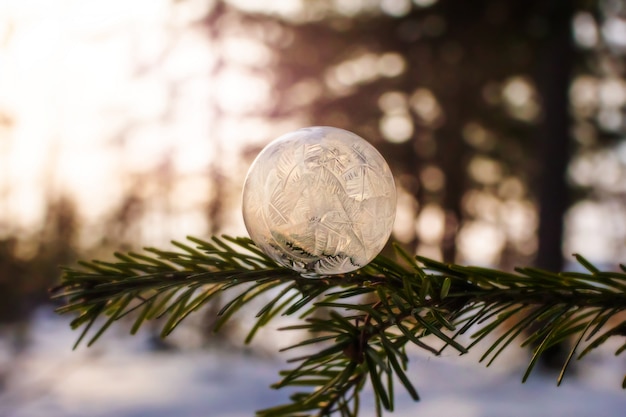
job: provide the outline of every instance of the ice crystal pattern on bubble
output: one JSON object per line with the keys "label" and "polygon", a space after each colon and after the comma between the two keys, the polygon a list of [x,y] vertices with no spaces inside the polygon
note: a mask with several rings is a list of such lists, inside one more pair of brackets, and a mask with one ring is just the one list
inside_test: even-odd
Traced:
{"label": "ice crystal pattern on bubble", "polygon": [[389,237],[395,214],[395,188],[392,175],[382,156],[368,143],[356,135],[340,129],[324,127],[315,127],[300,130],[284,136],[269,145],[259,156],[251,168],[244,189],[244,220],[253,240],[277,261],[302,273],[316,275],[343,273],[362,267],[377,255]]}

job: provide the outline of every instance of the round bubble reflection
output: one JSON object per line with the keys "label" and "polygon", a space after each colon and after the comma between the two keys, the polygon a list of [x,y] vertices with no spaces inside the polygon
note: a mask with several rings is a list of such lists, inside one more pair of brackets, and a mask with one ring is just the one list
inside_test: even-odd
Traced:
{"label": "round bubble reflection", "polygon": [[264,148],[250,167],[243,189],[243,216],[246,227],[255,244],[277,262],[309,277],[346,273],[365,266],[382,250],[391,233],[396,209],[396,192],[393,176],[385,160],[375,148],[362,138],[346,130],[330,127],[308,127],[283,135]]}

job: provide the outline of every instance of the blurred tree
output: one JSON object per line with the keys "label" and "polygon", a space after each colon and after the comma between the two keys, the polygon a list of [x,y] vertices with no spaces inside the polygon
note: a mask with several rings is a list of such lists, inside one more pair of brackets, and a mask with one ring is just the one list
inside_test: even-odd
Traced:
{"label": "blurred tree", "polygon": [[[535,265],[548,270],[562,271],[564,266],[563,249],[564,219],[570,200],[566,178],[572,145],[570,130],[571,124],[569,114],[569,88],[574,62],[574,46],[571,29],[574,8],[572,1],[555,1],[543,3],[544,17],[549,24],[545,38],[538,51],[536,77],[538,89],[541,93],[543,113],[537,130],[539,171],[535,186],[539,205],[538,249]],[[557,369],[569,350],[562,344],[556,344],[546,351],[541,362],[549,368]],[[532,328],[535,332],[540,324]]]}
{"label": "blurred tree", "polygon": [[536,76],[538,88],[542,93],[543,116],[538,129],[540,173],[537,188],[539,203],[539,217],[538,250],[536,263],[539,267],[554,270],[563,270],[563,257],[562,244],[564,216],[570,202],[566,180],[567,169],[573,144],[570,135],[571,122],[569,115],[569,89],[574,63],[574,45],[571,33],[571,27],[574,9],[572,1],[559,1],[545,2],[544,7],[546,19],[550,22],[549,34],[538,52],[538,60]]}
{"label": "blurred tree", "polygon": [[47,206],[45,220],[42,228],[33,235],[23,234],[8,235],[0,240],[0,336],[7,334],[14,350],[18,352],[28,344],[28,321],[37,307],[49,301],[48,289],[56,283],[59,272],[59,266],[75,260],[76,216],[73,203],[67,198],[62,196],[56,199],[50,198]]}
{"label": "blurred tree", "polygon": [[[304,23],[284,24],[292,40],[284,44],[277,55],[278,95],[275,115],[280,116],[301,110],[294,106],[294,101],[306,102],[312,124],[331,125],[351,129],[374,141],[390,159],[402,186],[415,197],[420,211],[427,207],[438,208],[440,226],[424,225],[438,231],[419,230],[408,234],[407,244],[417,248],[422,243],[439,246],[443,260],[456,260],[458,232],[472,221],[497,221],[498,213],[484,206],[491,196],[496,196],[503,182],[515,178],[526,188],[528,184],[528,162],[533,156],[531,136],[538,113],[532,78],[535,46],[540,36],[533,24],[538,12],[534,2],[458,2],[440,1],[428,7],[409,7],[403,10],[385,10],[383,1],[377,8],[363,9],[351,16],[343,16],[340,11],[332,11],[323,19],[311,19]],[[472,207],[468,199],[469,191],[476,191],[474,204],[483,207]],[[418,210],[415,219],[402,227],[412,228],[420,215]]]}
{"label": "blurred tree", "polygon": [[[470,2],[441,1],[417,3],[403,9],[390,9],[391,2],[382,2],[375,7],[363,8],[349,17],[333,9],[322,19],[311,18],[303,23],[281,23],[290,36],[276,55],[278,78],[275,117],[303,110],[293,103],[304,103],[312,124],[331,125],[353,130],[372,140],[391,161],[403,189],[413,195],[419,206],[407,228],[418,228],[405,242],[414,248],[437,245],[444,260],[453,261],[459,258],[457,251],[462,250],[462,259],[481,248],[472,243],[469,249],[458,242],[490,239],[496,254],[486,261],[510,265],[527,261],[534,255],[536,223],[532,215],[524,214],[513,221],[506,218],[536,202],[543,209],[540,224],[555,226],[553,218],[562,218],[567,200],[561,200],[564,184],[565,163],[557,163],[554,153],[566,162],[568,153],[567,94],[572,50],[568,27],[573,6],[569,2],[521,1],[504,2],[485,0]],[[539,259],[556,258],[551,264],[561,263],[561,229],[552,229],[547,233],[540,232]],[[426,207],[436,207],[440,226],[418,221]],[[532,230],[515,236],[515,227]],[[544,183],[548,192],[539,191]]]}

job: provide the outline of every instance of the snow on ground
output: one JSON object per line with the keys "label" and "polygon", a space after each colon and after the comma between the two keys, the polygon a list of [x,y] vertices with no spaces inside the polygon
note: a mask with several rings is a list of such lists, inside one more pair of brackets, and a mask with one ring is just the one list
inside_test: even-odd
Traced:
{"label": "snow on ground", "polygon": [[[278,379],[278,370],[285,368],[285,356],[252,355],[226,349],[159,352],[147,350],[145,338],[128,336],[121,337],[114,331],[91,348],[70,349],[79,333],[70,331],[67,319],[44,314],[38,317],[32,330],[32,343],[28,351],[11,358],[0,355],[0,370],[10,370],[7,380],[0,388],[0,417],[172,417],[234,417],[253,416],[255,410],[285,402],[289,393],[273,390],[268,386]],[[487,369],[477,363],[476,353],[462,359],[452,353],[441,358],[416,354],[411,363],[409,373],[423,400],[415,403],[397,386],[396,411],[389,416],[486,417],[548,416],[553,417],[615,417],[625,415],[626,393],[619,388],[626,367],[624,358],[598,355],[587,362],[583,361],[578,369],[578,377],[567,378],[561,387],[555,387],[555,377],[537,373],[525,384],[520,384],[525,362],[513,354],[503,357],[499,365]],[[362,417],[370,417],[375,415],[365,398]]]}

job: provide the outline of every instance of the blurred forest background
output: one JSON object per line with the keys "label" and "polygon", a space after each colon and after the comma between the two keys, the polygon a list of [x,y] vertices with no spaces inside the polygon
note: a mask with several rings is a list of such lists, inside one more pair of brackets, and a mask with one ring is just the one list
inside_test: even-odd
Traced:
{"label": "blurred forest background", "polygon": [[455,262],[511,269],[515,265],[535,265],[559,271],[576,251],[608,269],[626,259],[626,79],[626,2],[621,0],[267,0],[122,0],[100,1],[0,0],[0,333],[18,352],[28,341],[28,321],[35,309],[47,301],[47,289],[59,279],[59,265],[74,263],[77,258],[108,257],[113,251],[148,246],[167,247],[169,240],[223,233],[245,235],[240,209],[240,193],[247,168],[262,146],[285,132],[309,125],[328,125],[351,130],[372,142],[384,154],[396,176],[399,193],[397,218],[392,238],[421,255]]}

